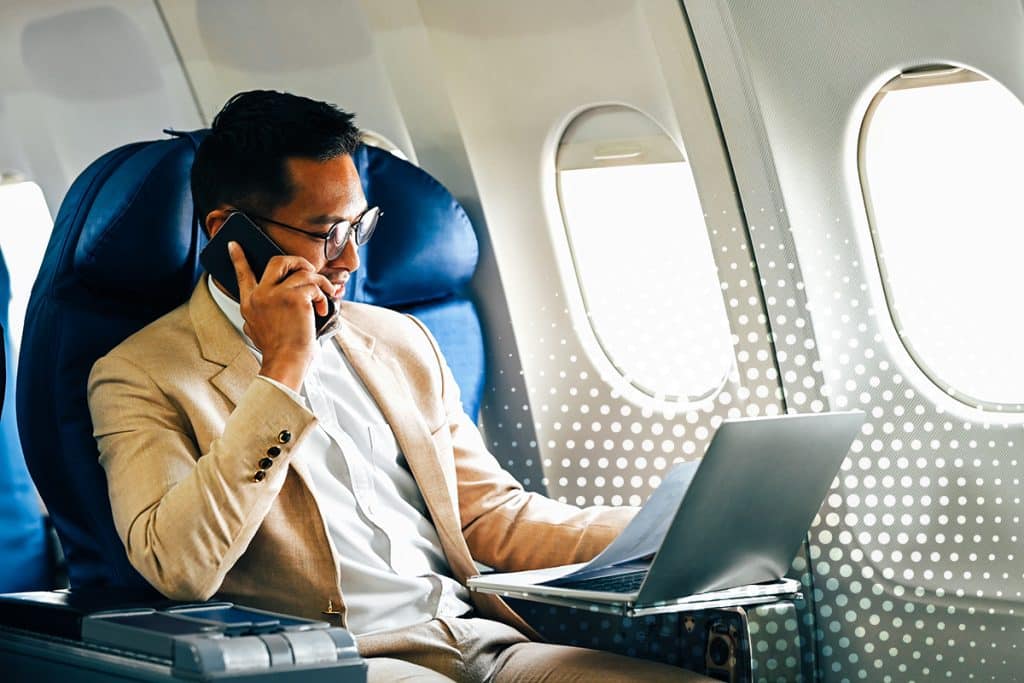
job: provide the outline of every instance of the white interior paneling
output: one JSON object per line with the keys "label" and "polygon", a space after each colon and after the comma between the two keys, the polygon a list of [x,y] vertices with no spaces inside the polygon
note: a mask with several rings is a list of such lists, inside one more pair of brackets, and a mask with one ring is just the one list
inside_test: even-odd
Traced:
{"label": "white interior paneling", "polygon": [[40,185],[54,214],[71,182],[90,162],[111,149],[131,141],[160,138],[163,127],[194,128],[201,124],[179,64],[154,4],[140,0],[115,0],[99,3],[70,0],[46,0],[30,3],[0,3],[0,169],[14,169]]}
{"label": "white interior paneling", "polygon": [[[682,14],[675,3],[622,1],[542,3],[463,2],[422,2],[420,9],[447,88],[478,188],[508,302],[529,396],[506,396],[507,421],[514,423],[532,414],[549,491],[572,502],[639,503],[674,460],[699,458],[716,423],[724,416],[778,411],[777,384],[757,283],[710,106]],[[569,260],[555,185],[555,148],[564,128],[577,112],[604,103],[624,103],[651,117],[690,158],[708,221],[739,364],[722,393],[700,404],[668,406],[616,387],[606,369],[592,363],[601,352],[586,348],[591,338]],[[630,287],[629,268],[608,275]]]}
{"label": "white interior paneling", "polygon": [[211,120],[232,94],[249,89],[276,89],[330,102],[357,114],[357,125],[373,130],[395,143],[410,159],[416,159],[409,135],[382,65],[375,51],[373,35],[358,0],[304,0],[300,2],[280,2],[276,0],[221,0],[212,3],[195,0],[158,1],[184,63],[207,122]]}
{"label": "white interior paneling", "polygon": [[[1020,416],[977,411],[942,392],[910,358],[891,324],[872,247],[857,169],[857,143],[864,114],[877,90],[903,69],[939,63],[968,65],[999,80],[1019,97],[1024,91],[1024,14],[1018,2],[964,3],[960,2],[814,3],[787,0],[768,3],[735,3],[695,0],[685,3],[708,70],[761,269],[787,397],[803,392],[838,408],[861,408],[870,416],[812,531],[811,560],[822,672],[829,681],[1013,680],[1021,671],[1019,603],[1023,592],[1018,528],[1022,512],[1019,490],[1023,462]],[[798,266],[796,278],[777,267],[779,254]],[[793,305],[806,296],[807,312],[797,305],[801,327],[794,324]],[[809,351],[820,354],[820,362],[793,363]]]}

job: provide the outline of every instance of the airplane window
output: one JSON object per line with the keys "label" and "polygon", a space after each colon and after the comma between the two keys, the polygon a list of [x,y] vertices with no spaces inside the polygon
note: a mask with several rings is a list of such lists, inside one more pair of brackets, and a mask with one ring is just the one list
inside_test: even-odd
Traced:
{"label": "airplane window", "polygon": [[10,277],[11,299],[9,306],[9,317],[10,337],[15,348],[8,350],[8,360],[17,357],[28,299],[48,242],[53,225],[42,190],[36,183],[22,180],[17,174],[0,174],[0,245]]}
{"label": "airplane window", "polygon": [[1019,301],[1024,290],[1024,270],[1019,266],[1024,247],[1020,190],[1024,183],[1024,108],[1019,100],[999,83],[968,69],[945,67],[904,74],[890,82],[875,98],[861,130],[860,173],[885,292],[897,332],[916,363],[946,392],[970,405],[997,410],[1024,410],[1024,356],[1019,351],[1024,333],[1024,309]]}
{"label": "airplane window", "polygon": [[622,377],[646,394],[665,401],[692,401],[710,396],[722,386],[733,364],[731,336],[705,221],[689,163],[675,142],[648,116],[625,106],[604,106],[588,110],[571,121],[559,144],[556,161],[558,191],[573,265],[589,323],[600,349]]}

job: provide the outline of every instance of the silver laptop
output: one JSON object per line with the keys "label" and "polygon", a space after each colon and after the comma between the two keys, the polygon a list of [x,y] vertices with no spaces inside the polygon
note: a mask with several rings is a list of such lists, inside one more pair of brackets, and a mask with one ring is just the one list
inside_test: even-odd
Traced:
{"label": "silver laptop", "polygon": [[746,604],[770,601],[799,591],[799,582],[783,578],[863,422],[864,413],[856,411],[725,420],[718,429],[701,461],[681,464],[672,469],[635,518],[605,551],[588,563],[521,572],[487,574],[471,578],[467,585],[475,591],[633,616],[686,609],[697,609],[740,601]]}

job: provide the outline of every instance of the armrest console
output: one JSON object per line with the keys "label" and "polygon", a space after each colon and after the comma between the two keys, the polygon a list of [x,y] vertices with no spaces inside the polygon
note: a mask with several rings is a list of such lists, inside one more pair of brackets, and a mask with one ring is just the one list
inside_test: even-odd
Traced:
{"label": "armrest console", "polygon": [[108,591],[55,591],[0,595],[0,667],[20,680],[32,677],[45,681],[68,675],[75,681],[136,680],[182,680],[250,682],[305,681],[340,681],[362,683],[366,678],[366,664],[359,656],[350,632],[322,622],[238,606],[228,602],[184,603],[167,600],[155,594]]}
{"label": "armrest console", "polygon": [[82,620],[85,616],[105,611],[138,608],[164,609],[180,603],[165,599],[156,592],[123,591],[112,590],[61,590],[0,594],[0,627],[12,628],[45,635],[80,641]]}

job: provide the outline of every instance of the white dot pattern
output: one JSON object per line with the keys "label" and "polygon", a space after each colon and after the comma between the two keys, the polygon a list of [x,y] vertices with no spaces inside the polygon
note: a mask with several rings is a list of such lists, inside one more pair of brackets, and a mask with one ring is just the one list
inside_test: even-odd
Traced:
{"label": "white dot pattern", "polygon": [[[1020,497],[1020,418],[982,412],[950,400],[901,357],[901,349],[886,345],[893,336],[880,326],[891,324],[884,301],[875,299],[869,287],[867,270],[839,218],[818,215],[793,220],[804,258],[791,283],[774,276],[769,254],[794,252],[793,233],[752,225],[750,234],[759,245],[758,262],[766,264],[764,279],[787,402],[796,410],[861,409],[868,418],[811,528],[808,557],[796,559],[795,569],[810,568],[818,671],[828,681],[1015,680],[1020,670],[1016,648],[1022,630],[1014,615],[1023,577],[1014,547],[1019,545]],[[787,299],[793,291],[813,318],[814,327],[793,325]]]}
{"label": "white dot pattern", "polygon": [[[571,325],[567,305],[554,310],[542,305],[536,320],[525,321],[529,368],[540,368],[527,379],[522,371],[510,372],[518,360],[514,353],[492,369],[481,412],[488,443],[504,465],[530,489],[545,491],[554,498],[578,505],[639,505],[661,481],[661,477],[676,462],[701,458],[722,419],[782,413],[782,392],[758,278],[744,229],[724,222],[722,226],[709,229],[717,271],[727,276],[720,285],[729,320],[734,358],[733,367],[723,386],[703,401],[687,404],[652,400],[640,406],[615,391],[613,378],[603,376],[584,351]],[[555,640],[592,646],[607,645],[584,635],[602,632],[610,617],[571,612],[524,602],[516,606],[534,624],[556,629]],[[773,637],[770,651],[753,651],[762,675],[799,680],[801,667],[813,667],[813,658],[803,661],[794,631],[784,652],[775,648],[783,636]],[[655,658],[702,669],[704,639],[675,633],[677,641]],[[807,624],[803,643],[811,643],[809,601],[804,599],[784,622]],[[646,628],[672,632],[680,617],[671,615],[645,622]],[[809,586],[804,564],[792,573]],[[671,652],[699,649],[677,660]],[[794,325],[804,328],[806,321],[793,314]],[[631,631],[616,638],[644,638]],[[771,611],[757,618],[771,623]]]}
{"label": "white dot pattern", "polygon": [[[501,414],[500,429],[487,428],[497,453],[533,426],[537,451],[508,465],[559,499],[577,504],[636,505],[647,496],[673,462],[701,457],[715,428],[724,417],[779,413],[785,404],[793,412],[861,409],[868,418],[810,530],[808,552],[795,558],[792,574],[804,581],[806,599],[796,622],[808,630],[801,665],[815,667],[826,681],[1014,680],[1020,669],[1017,643],[1022,631],[1015,604],[1021,600],[1020,544],[1022,453],[1021,419],[940,402],[926,379],[904,366],[897,351],[885,346],[888,316],[871,294],[864,264],[837,218],[817,215],[799,223],[807,226],[809,258],[799,263],[785,212],[769,209],[778,216],[748,228],[761,275],[756,277],[744,231],[729,225],[710,229],[732,333],[736,365],[723,389],[697,406],[638,406],[617,395],[587,360],[569,326],[526,331],[541,341],[527,353],[545,353],[538,377],[515,377],[517,392],[490,393],[485,408],[491,418]],[[786,670],[787,653],[761,659],[755,680],[772,680],[771,671]],[[752,632],[753,655],[769,655],[776,643]]]}

